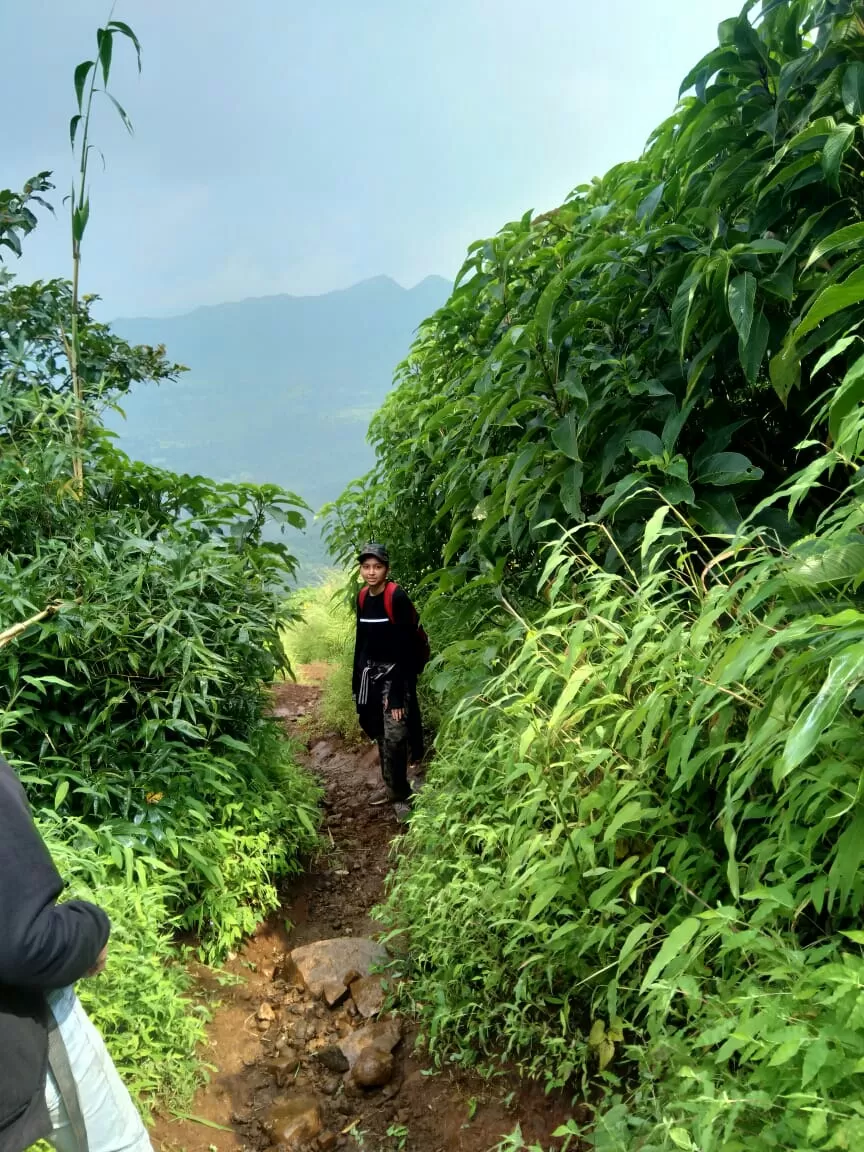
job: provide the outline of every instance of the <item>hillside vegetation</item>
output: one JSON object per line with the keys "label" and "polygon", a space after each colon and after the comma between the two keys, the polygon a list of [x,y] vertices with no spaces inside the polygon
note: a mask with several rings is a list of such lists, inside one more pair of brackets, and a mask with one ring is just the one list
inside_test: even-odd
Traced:
{"label": "hillside vegetation", "polygon": [[371,431],[378,464],[330,510],[331,544],[346,560],[361,537],[385,538],[398,559],[398,576],[426,598],[425,618],[440,656],[433,672],[446,712],[434,763],[398,864],[385,918],[408,937],[413,996],[429,1049],[441,1059],[475,1063],[498,1051],[597,1106],[590,1123],[568,1128],[604,1152],[859,1148],[864,1142],[862,711],[864,707],[864,538],[862,534],[864,246],[864,13],[854,0],[765,0],[720,25],[718,45],[684,78],[679,108],[652,136],[642,157],[577,190],[554,212],[517,221],[472,248],[450,301],[426,323]]}

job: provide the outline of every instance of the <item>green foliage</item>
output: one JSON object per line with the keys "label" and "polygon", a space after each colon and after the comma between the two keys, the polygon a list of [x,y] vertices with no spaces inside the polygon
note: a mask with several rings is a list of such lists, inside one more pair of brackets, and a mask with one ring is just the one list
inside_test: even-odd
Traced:
{"label": "green foliage", "polygon": [[864,664],[861,468],[864,458],[861,241],[862,10],[853,0],[774,0],[720,24],[718,46],[685,78],[679,109],[653,135],[643,156],[574,193],[560,210],[509,225],[494,239],[473,246],[450,302],[425,325],[392,395],[372,424],[379,465],[330,509],[330,542],[342,557],[365,535],[384,537],[445,638],[432,677],[446,712],[434,762],[402,847],[383,918],[394,933],[405,933],[411,995],[435,1058],[467,1063],[499,1053],[598,1105],[593,1123],[561,1130],[604,1152],[857,1148],[863,1141],[861,1003],[864,830],[861,759]]}
{"label": "green foliage", "polygon": [[338,660],[347,649],[353,650],[354,634],[354,618],[345,579],[336,573],[328,573],[325,580],[316,585],[298,589],[289,597],[289,607],[296,616],[283,632],[283,643],[292,666],[321,662],[329,663]]}
{"label": "green foliage", "polygon": [[[70,197],[73,257],[72,280],[20,286],[0,267],[0,740],[26,787],[71,892],[101,903],[113,920],[110,975],[80,989],[133,1092],[184,1102],[190,1098],[199,1074],[194,1048],[203,1035],[201,1019],[183,994],[189,983],[171,942],[170,929],[194,929],[203,958],[218,959],[278,904],[274,881],[298,868],[301,854],[317,845],[317,786],[296,764],[278,726],[267,717],[267,685],[287,664],[279,633],[293,616],[283,597],[297,561],[272,534],[286,525],[303,528],[305,502],[273,485],[227,484],[135,464],[114,447],[101,419],[135,384],[173,382],[181,370],[158,348],[132,346],[92,319],[78,288],[82,240],[89,216],[88,172],[92,99],[101,90],[129,128],[127,115],[107,89],[116,37],[131,41],[140,60],[140,45],[129,25],[113,20],[97,31],[97,58],[75,69],[76,112],[69,129],[80,181]],[[19,194],[0,192],[0,245],[20,254],[20,241],[36,224],[31,205],[50,185],[44,172]]]}
{"label": "green foliage", "polygon": [[172,945],[170,929],[177,924],[168,907],[176,901],[175,878],[158,878],[145,885],[130,883],[113,871],[109,858],[99,853],[91,831],[75,820],[46,816],[41,828],[56,865],[68,883],[67,896],[97,901],[113,920],[108,967],[100,978],[82,982],[77,988],[83,1003],[102,1034],[127,1086],[137,1096],[146,1095],[154,1102],[188,1103],[201,1075],[195,1048],[205,1037],[203,1012],[188,999],[190,980]]}
{"label": "green foliage", "polygon": [[51,211],[51,207],[39,193],[51,191],[54,187],[49,180],[50,173],[44,171],[27,182],[21,193],[15,193],[9,190],[0,190],[0,248],[6,247],[19,257],[22,251],[21,242],[36,226],[37,219],[31,206],[37,204]]}
{"label": "green foliage", "polygon": [[[753,4],[720,27],[720,43],[685,78],[677,112],[654,132],[642,157],[575,191],[560,209],[508,224],[495,238],[472,245],[450,301],[425,324],[393,392],[370,426],[379,464],[366,480],[349,488],[330,514],[330,539],[337,553],[347,557],[360,538],[373,532],[388,540],[405,577],[417,580],[445,566],[448,589],[479,575],[532,588],[540,546],[564,527],[586,522],[610,527],[623,554],[638,556],[639,540],[653,513],[668,502],[701,534],[726,536],[814,452],[803,446],[814,400],[843,376],[842,360],[821,357],[843,333],[853,337],[864,316],[860,270],[861,133],[855,96],[862,36],[857,6],[849,0],[780,0],[752,27]],[[605,532],[594,528],[583,541],[589,552],[614,569],[621,563]],[[832,495],[813,492],[800,524],[770,523],[789,535],[807,528]]]}
{"label": "green foliage", "polygon": [[[505,1053],[556,1085],[599,1072],[610,1100],[592,1137],[598,1149],[673,1148],[676,1128],[690,1133],[701,1152],[746,1147],[810,1147],[817,1130],[839,1147],[854,1147],[863,1135],[857,1108],[864,1060],[860,1031],[862,953],[860,708],[864,614],[855,579],[801,593],[797,553],[774,552],[752,535],[707,585],[678,546],[675,528],[657,537],[681,562],[641,577],[607,573],[578,549],[578,535],[553,548],[543,577],[551,583],[549,610],[533,622],[518,620],[492,637],[501,671],[456,710],[438,743],[438,755],[414,816],[385,915],[393,929],[408,926],[414,997],[427,1021],[429,1050],[468,1062],[504,1043]],[[859,530],[858,500],[813,537],[825,554]],[[642,1088],[629,1086],[628,1062],[642,1068]]]}
{"label": "green foliage", "polygon": [[[219,956],[275,904],[272,875],[297,867],[298,854],[315,841],[315,788],[291,763],[271,721],[264,719],[267,685],[285,664],[279,631],[291,617],[283,591],[295,563],[282,544],[262,538],[267,523],[302,525],[301,500],[272,486],[226,485],[134,464],[113,447],[99,425],[100,409],[139,381],[172,379],[177,370],[158,349],[133,348],[80,312],[80,368],[87,414],[83,491],[72,484],[71,458],[77,454],[77,405],[60,334],[73,302],[68,284],[53,282],[0,291],[0,322],[7,336],[0,353],[2,424],[0,431],[0,619],[7,624],[52,609],[23,639],[0,650],[0,696],[3,748],[20,765],[33,802],[79,817],[103,832],[110,857],[129,877],[171,867],[181,879],[174,908],[201,932],[206,955]],[[238,881],[227,891],[226,876]]]}
{"label": "green foliage", "polygon": [[331,572],[321,584],[299,589],[289,599],[289,608],[297,616],[283,632],[283,641],[292,666],[321,662],[330,666],[323,685],[318,714],[318,724],[323,732],[336,732],[349,742],[360,742],[363,738],[359,726],[352,691],[352,677],[355,631],[355,620],[351,602],[353,590],[344,576]]}
{"label": "green foliage", "polygon": [[323,731],[338,732],[348,743],[358,743],[366,739],[360,730],[352,689],[353,661],[353,641],[351,646],[344,648],[323,687],[318,713]]}

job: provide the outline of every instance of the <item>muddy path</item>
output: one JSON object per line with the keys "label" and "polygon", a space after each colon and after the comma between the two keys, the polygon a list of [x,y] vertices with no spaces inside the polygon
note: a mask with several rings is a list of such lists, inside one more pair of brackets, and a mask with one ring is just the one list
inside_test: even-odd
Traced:
{"label": "muddy path", "polygon": [[[281,684],[275,689],[275,710],[290,734],[304,742],[306,761],[325,786],[324,850],[303,875],[283,884],[281,908],[225,966],[226,975],[199,973],[199,994],[210,1001],[213,1014],[205,1057],[211,1077],[184,1116],[158,1116],[151,1131],[155,1152],[247,1152],[269,1149],[344,1150],[375,1152],[489,1152],[519,1124],[525,1142],[544,1149],[560,1147],[550,1134],[569,1114],[564,1103],[549,1100],[540,1089],[503,1074],[488,1081],[464,1072],[435,1070],[413,1053],[418,1029],[410,1019],[371,1015],[364,1019],[354,1000],[365,1009],[361,986],[311,995],[289,957],[293,949],[339,938],[349,950],[377,931],[370,912],[383,896],[384,881],[402,832],[389,806],[371,807],[369,797],[381,784],[375,748],[346,748],[337,737],[307,738],[320,691],[315,685]],[[372,1069],[347,1066],[341,1046],[354,1058],[367,1039],[377,1047]],[[381,978],[372,976],[362,986],[380,996]],[[358,1086],[356,1078],[380,1081],[377,1087]]]}

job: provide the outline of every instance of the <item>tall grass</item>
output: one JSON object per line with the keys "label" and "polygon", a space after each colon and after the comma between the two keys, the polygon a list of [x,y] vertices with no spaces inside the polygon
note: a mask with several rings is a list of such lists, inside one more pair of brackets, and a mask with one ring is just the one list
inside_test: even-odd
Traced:
{"label": "tall grass", "polygon": [[323,663],[329,666],[323,685],[318,714],[318,724],[322,731],[336,732],[349,742],[356,743],[363,739],[357,718],[352,692],[352,676],[355,630],[355,618],[346,576],[332,570],[322,583],[297,590],[289,599],[289,609],[297,617],[283,630],[282,639],[293,673],[302,677],[302,665]]}
{"label": "tall grass", "polygon": [[322,583],[298,589],[288,599],[289,608],[296,616],[282,631],[283,644],[292,667],[319,662],[328,663],[337,662],[349,647],[353,652],[354,618],[346,589],[346,579],[337,572],[330,571]]}

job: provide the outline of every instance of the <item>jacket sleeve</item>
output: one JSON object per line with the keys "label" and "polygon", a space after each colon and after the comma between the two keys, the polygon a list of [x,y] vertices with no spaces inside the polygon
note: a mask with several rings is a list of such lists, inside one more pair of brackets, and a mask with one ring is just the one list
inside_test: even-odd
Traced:
{"label": "jacket sleeve", "polygon": [[391,679],[391,687],[388,704],[390,708],[403,708],[405,701],[405,688],[413,680],[414,609],[408,596],[401,587],[394,593],[393,602],[394,629],[396,636],[396,664]]}
{"label": "jacket sleeve", "polygon": [[0,984],[15,987],[58,989],[74,983],[92,968],[109,937],[110,923],[102,909],[83,901],[70,901],[58,906],[56,901],[63,888],[63,883],[34,824],[21,788],[8,766],[3,762],[0,766],[0,942]]}

